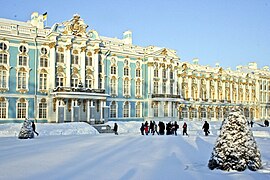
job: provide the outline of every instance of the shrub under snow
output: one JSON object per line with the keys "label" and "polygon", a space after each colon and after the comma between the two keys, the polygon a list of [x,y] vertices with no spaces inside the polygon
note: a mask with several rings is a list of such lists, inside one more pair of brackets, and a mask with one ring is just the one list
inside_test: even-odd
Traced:
{"label": "shrub under snow", "polygon": [[227,171],[232,170],[243,171],[247,168],[253,171],[257,170],[262,167],[261,160],[261,156],[254,138],[251,130],[248,125],[247,121],[241,110],[239,109],[233,109],[230,113],[228,119],[225,120],[221,128],[220,134],[218,138],[209,161],[208,166],[211,170],[216,169],[226,170]]}

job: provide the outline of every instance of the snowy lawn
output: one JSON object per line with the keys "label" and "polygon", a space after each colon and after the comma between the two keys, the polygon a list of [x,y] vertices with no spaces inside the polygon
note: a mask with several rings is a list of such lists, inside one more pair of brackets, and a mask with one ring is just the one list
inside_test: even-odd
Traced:
{"label": "snowy lawn", "polygon": [[[0,179],[71,179],[92,179],[111,180],[118,179],[122,180],[137,179],[163,179],[183,179],[187,180],[192,179],[214,179],[222,180],[233,179],[237,180],[242,179],[247,180],[270,179],[270,151],[269,147],[270,139],[270,128],[261,127],[255,124],[252,130],[262,156],[263,169],[255,172],[248,170],[241,172],[225,172],[218,170],[209,170],[207,166],[215,142],[219,132],[220,122],[210,122],[210,136],[205,137],[201,128],[204,122],[188,122],[188,129],[189,137],[181,135],[182,128],[182,123],[180,123],[179,136],[159,136],[155,135],[141,136],[139,129],[142,122],[117,122],[119,127],[119,135],[109,134],[100,134],[92,127],[84,123],[44,124],[35,124],[40,135],[32,139],[22,140],[17,138],[19,132],[22,124],[0,124]],[[107,123],[112,126],[114,122]]]}

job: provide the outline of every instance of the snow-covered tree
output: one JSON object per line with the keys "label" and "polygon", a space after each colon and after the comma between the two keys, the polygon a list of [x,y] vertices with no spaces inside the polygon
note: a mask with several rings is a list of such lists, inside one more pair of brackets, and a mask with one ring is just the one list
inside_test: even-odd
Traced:
{"label": "snow-covered tree", "polygon": [[29,139],[34,138],[34,133],[32,127],[32,122],[28,120],[25,120],[19,134],[18,138],[21,139]]}
{"label": "snow-covered tree", "polygon": [[230,113],[228,118],[223,122],[220,133],[219,137],[218,137],[210,159],[208,165],[211,170],[216,169],[226,170],[227,171],[232,170],[243,171],[247,168],[253,171],[257,170],[262,167],[261,160],[261,156],[254,138],[251,130],[248,125],[247,121],[240,108],[234,108]]}

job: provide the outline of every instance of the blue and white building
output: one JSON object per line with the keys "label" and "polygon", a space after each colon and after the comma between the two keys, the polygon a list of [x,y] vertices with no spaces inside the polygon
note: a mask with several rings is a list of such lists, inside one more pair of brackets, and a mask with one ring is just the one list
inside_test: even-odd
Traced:
{"label": "blue and white building", "polygon": [[251,63],[247,66],[238,67],[236,71],[224,69],[218,65],[214,67],[202,66],[198,64],[198,60],[194,59],[193,63],[182,62],[174,50],[154,46],[142,47],[132,44],[132,31],[124,31],[122,39],[100,36],[96,30],[89,30],[88,26],[79,15],[75,14],[71,20],[54,24],[51,28],[44,27],[43,16],[34,11],[29,22],[22,22],[0,18],[0,122],[21,122],[26,118],[40,122],[57,122],[55,123],[86,121],[92,123],[99,123],[109,120],[133,120],[140,121],[149,120],[164,121],[187,120],[198,120],[209,119],[216,120],[224,118],[231,107],[243,105],[247,117],[251,119],[265,119],[270,117],[270,75],[268,66],[258,70],[256,63]]}

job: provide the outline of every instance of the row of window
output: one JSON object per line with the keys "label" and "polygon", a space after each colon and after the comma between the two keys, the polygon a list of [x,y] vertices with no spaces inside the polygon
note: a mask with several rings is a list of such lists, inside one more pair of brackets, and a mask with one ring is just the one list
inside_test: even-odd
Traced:
{"label": "row of window", "polygon": [[[117,118],[118,116],[118,106],[117,102],[113,101],[112,100],[110,107],[110,118]],[[124,101],[123,108],[123,113],[122,111],[123,117],[130,117],[130,111],[131,109],[130,102],[126,101],[125,103]],[[137,102],[135,106],[135,117],[142,117],[142,104],[141,102]]]}
{"label": "row of window", "polygon": [[[18,101],[16,104],[16,118],[21,119],[23,119],[28,118],[28,102],[26,101]],[[47,117],[47,103],[45,102],[40,102],[38,105],[38,118],[41,119],[46,119]],[[7,101],[3,101],[1,102],[0,103],[0,119],[4,119],[8,118],[8,103]]]}

